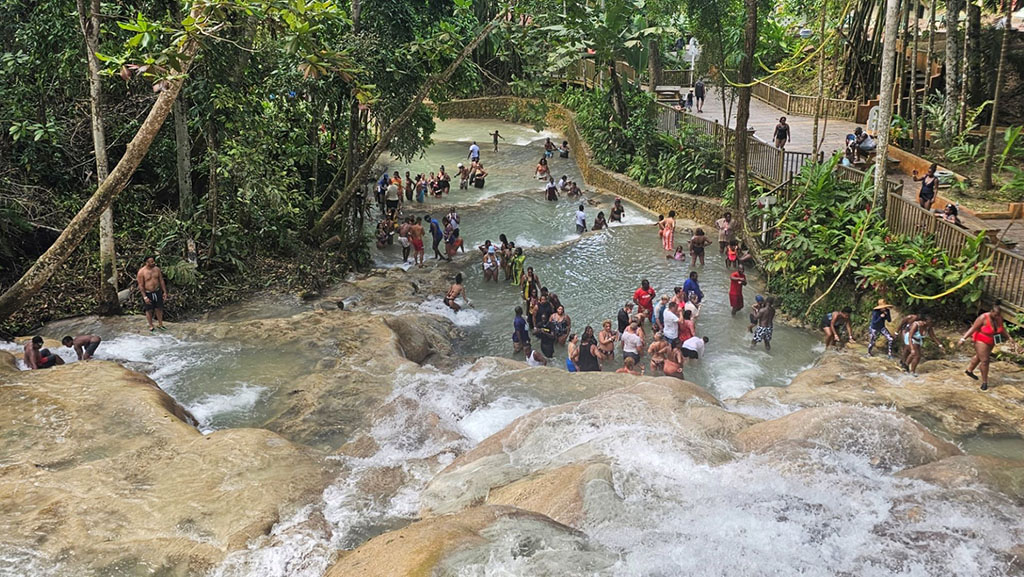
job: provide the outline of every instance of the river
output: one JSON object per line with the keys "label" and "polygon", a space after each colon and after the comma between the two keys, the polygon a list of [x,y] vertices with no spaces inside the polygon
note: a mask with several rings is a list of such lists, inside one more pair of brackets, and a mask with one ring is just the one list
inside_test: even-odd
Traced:
{"label": "river", "polygon": [[[639,414],[598,429],[584,421],[566,423],[546,444],[516,458],[536,461],[585,444],[598,448],[615,466],[615,489],[623,504],[613,515],[595,516],[580,528],[613,559],[602,570],[584,571],[567,556],[540,568],[506,550],[467,562],[449,574],[466,576],[563,575],[971,575],[1002,574],[999,553],[1024,537],[1020,506],[1008,504],[1002,509],[945,499],[924,484],[876,471],[862,455],[823,452],[814,466],[799,473],[780,469],[770,456],[745,455],[720,464],[699,456],[723,451],[723,447],[647,421]],[[575,387],[568,378],[536,380],[486,356],[510,357],[513,308],[521,302],[516,288],[502,282],[484,285],[476,258],[461,267],[473,307],[457,314],[445,309],[438,295],[417,306],[420,311],[445,315],[461,330],[454,370],[426,367],[399,371],[387,401],[399,408],[372,422],[354,423],[376,443],[372,455],[332,456],[345,470],[313,503],[278,523],[270,535],[233,554],[211,573],[218,577],[321,577],[338,552],[418,518],[421,494],[431,479],[455,458],[524,414],[541,407],[586,399],[591,393]],[[428,172],[443,164],[452,171],[474,138],[480,142],[489,176],[484,190],[452,191],[447,199],[430,199],[412,212],[439,214],[456,205],[468,251],[502,233],[527,250],[527,264],[536,268],[543,284],[559,295],[577,331],[614,315],[645,277],[661,295],[682,284],[691,267],[665,258],[654,225],[657,216],[629,203],[625,222],[608,230],[576,235],[572,218],[579,200],[546,201],[533,172],[544,138],[558,135],[498,121],[440,121],[431,147],[409,166],[389,159],[388,171]],[[301,350],[268,351],[259,346],[125,331],[122,325],[96,328],[107,337],[98,355],[146,372],[197,417],[203,430],[262,425],[295,379],[309,373],[324,351]],[[686,376],[721,400],[736,397],[757,386],[782,386],[821,355],[817,334],[777,323],[771,354],[750,346],[746,315],[729,315],[727,272],[715,250],[710,250],[706,265],[697,268],[706,297],[696,329],[710,338],[705,359],[686,366]],[[287,297],[269,297],[207,317],[213,321],[292,315],[309,306]],[[381,471],[397,471],[401,482],[384,496],[363,489]],[[584,198],[589,222],[599,209],[608,212],[613,198],[588,190]],[[398,245],[373,252],[379,267],[403,267]],[[552,174],[582,181],[575,162],[552,158]],[[744,297],[751,304],[761,282],[753,272]],[[676,237],[679,245],[697,223],[679,222]],[[498,127],[505,138],[493,154],[488,134]],[[775,407],[761,417],[791,413],[791,407]],[[554,364],[564,369],[564,348],[558,347]],[[906,514],[914,506],[927,513]]]}

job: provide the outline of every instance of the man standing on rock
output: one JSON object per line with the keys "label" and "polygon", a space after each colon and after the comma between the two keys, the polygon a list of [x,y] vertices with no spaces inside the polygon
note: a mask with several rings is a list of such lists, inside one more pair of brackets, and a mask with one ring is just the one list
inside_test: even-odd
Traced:
{"label": "man standing on rock", "polygon": [[[138,288],[143,297],[144,308],[151,333],[157,329],[166,330],[163,324],[163,307],[165,300],[170,298],[161,269],[155,263],[155,256],[145,256],[143,267],[137,272],[137,282]],[[153,323],[154,311],[158,324],[156,328]]]}
{"label": "man standing on rock", "polygon": [[425,233],[420,217],[416,217],[415,221],[411,225],[408,232],[409,239],[413,252],[414,263],[421,268],[424,266],[424,247],[423,238]]}
{"label": "man standing on rock", "polygon": [[772,338],[774,317],[776,312],[774,307],[775,299],[773,296],[768,296],[757,310],[756,317],[756,325],[752,342],[752,348],[759,342],[764,342],[766,352],[770,351],[771,347],[770,342]]}
{"label": "man standing on rock", "polygon": [[94,335],[80,335],[74,338],[69,335],[62,338],[62,344],[66,347],[73,348],[79,360],[85,361],[90,360],[101,342],[101,337]]}
{"label": "man standing on rock", "polygon": [[24,354],[23,358],[26,365],[29,370],[50,368],[55,366],[64,364],[63,359],[48,349],[41,349],[44,342],[42,336],[36,336],[24,346]]}
{"label": "man standing on rock", "polygon": [[499,138],[504,140],[504,137],[499,134],[499,130],[497,128],[494,132],[489,134],[493,140],[493,150],[495,153],[498,152],[498,142]]}

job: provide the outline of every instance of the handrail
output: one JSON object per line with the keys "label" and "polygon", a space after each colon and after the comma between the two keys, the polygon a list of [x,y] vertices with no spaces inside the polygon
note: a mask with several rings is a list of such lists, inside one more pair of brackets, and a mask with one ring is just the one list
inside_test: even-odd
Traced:
{"label": "handrail", "polygon": [[[814,116],[817,108],[818,97],[793,94],[762,81],[758,81],[752,88],[752,95],[757,98],[783,111],[788,115],[807,116]],[[859,103],[854,100],[829,98],[822,98],[822,113],[823,117],[856,122],[857,114]]]}
{"label": "handrail", "polygon": [[[886,225],[891,233],[907,236],[912,236],[921,234],[929,236],[937,246],[953,257],[959,256],[968,240],[977,233],[938,218],[932,213],[922,208],[911,199],[904,197],[898,193],[889,193],[886,215]],[[1006,307],[1019,314],[1024,312],[1024,256],[1007,250],[992,242],[985,242],[981,248],[981,258],[991,257],[992,274],[985,279],[983,287],[983,295],[990,300],[1000,299]]]}

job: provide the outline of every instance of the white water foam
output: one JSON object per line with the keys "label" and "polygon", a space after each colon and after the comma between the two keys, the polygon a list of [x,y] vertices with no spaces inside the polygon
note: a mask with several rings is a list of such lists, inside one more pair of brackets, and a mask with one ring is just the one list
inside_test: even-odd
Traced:
{"label": "white water foam", "polygon": [[480,325],[487,313],[481,310],[472,308],[472,299],[469,305],[465,305],[460,296],[457,302],[463,308],[457,313],[444,304],[443,300],[436,298],[431,298],[419,304],[417,308],[422,312],[443,316],[451,321],[457,326],[463,327]]}
{"label": "white water foam", "polygon": [[498,430],[541,403],[530,398],[516,399],[493,389],[487,382],[492,369],[464,367],[449,374],[428,367],[402,371],[396,378],[395,389],[367,432],[377,448],[372,455],[361,457],[339,456],[344,472],[323,492],[321,502],[303,510],[275,526],[270,536],[256,540],[245,550],[234,553],[213,573],[214,577],[319,577],[330,563],[336,550],[352,548],[384,530],[409,522],[419,516],[421,491],[435,474],[492,430]]}
{"label": "white water foam", "polygon": [[755,387],[758,380],[764,373],[762,364],[770,361],[767,354],[760,350],[754,350],[744,353],[740,352],[720,353],[715,354],[703,360],[704,367],[710,377],[708,387],[718,399],[738,397]]}
{"label": "white water foam", "polygon": [[189,404],[188,409],[199,422],[200,431],[206,434],[216,429],[210,425],[217,417],[233,413],[248,413],[253,409],[267,391],[267,387],[257,386],[246,383],[242,383],[229,393],[208,395]]}

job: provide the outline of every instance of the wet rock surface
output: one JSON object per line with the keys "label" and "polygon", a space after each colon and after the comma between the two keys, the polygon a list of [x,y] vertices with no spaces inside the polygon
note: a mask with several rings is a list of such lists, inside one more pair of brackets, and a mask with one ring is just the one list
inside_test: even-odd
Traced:
{"label": "wet rock surface", "polygon": [[325,484],[330,470],[316,453],[263,429],[234,429],[203,436],[187,421],[188,413],[149,379],[110,362],[75,363],[43,371],[16,371],[7,352],[0,354],[0,412],[4,441],[0,447],[0,517],[0,540],[5,546],[23,548],[73,560],[75,566],[100,572],[198,574],[211,568],[229,552],[244,547],[249,539],[264,533],[283,516],[312,499]]}
{"label": "wet rock surface", "polygon": [[919,366],[920,376],[916,377],[898,372],[893,363],[880,358],[866,358],[854,354],[829,352],[815,367],[799,373],[787,387],[759,387],[745,394],[737,402],[739,406],[767,406],[778,404],[809,407],[836,404],[857,404],[890,407],[913,417],[940,423],[942,428],[957,437],[974,434],[1024,436],[1024,368],[1006,363],[993,363],[991,369],[991,390],[980,391],[977,382],[964,375],[965,364],[948,361],[928,361]]}

